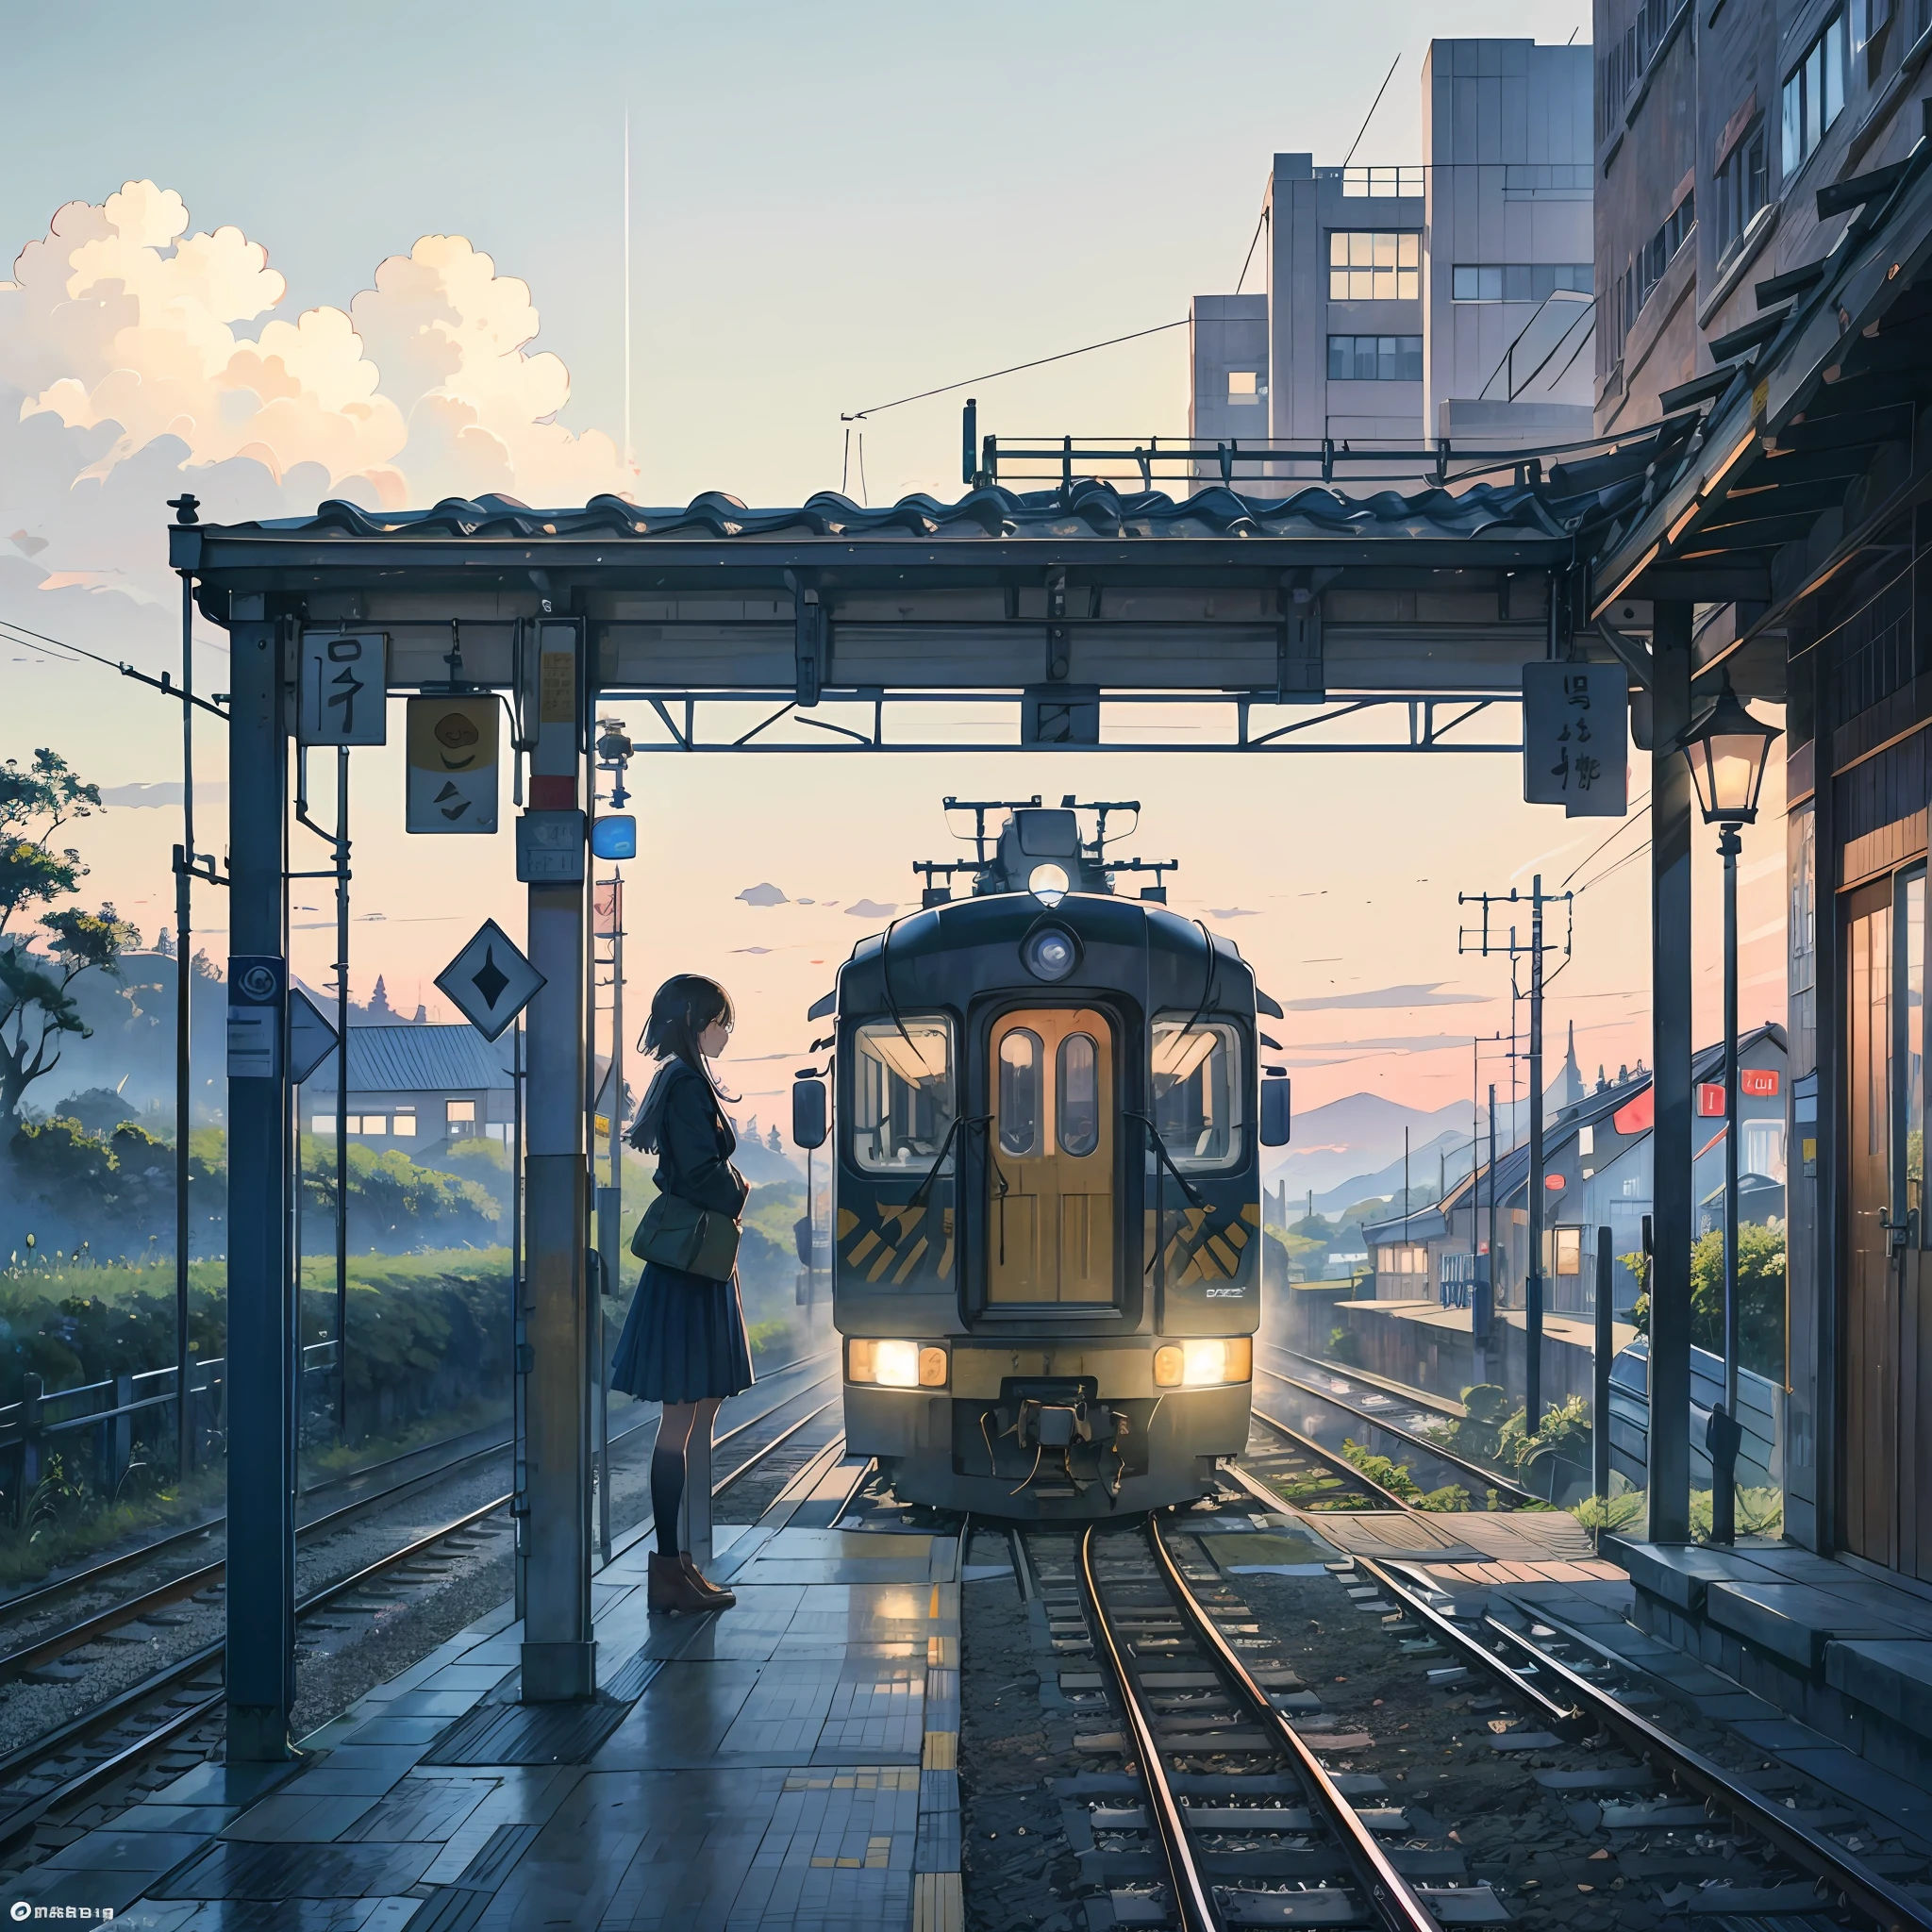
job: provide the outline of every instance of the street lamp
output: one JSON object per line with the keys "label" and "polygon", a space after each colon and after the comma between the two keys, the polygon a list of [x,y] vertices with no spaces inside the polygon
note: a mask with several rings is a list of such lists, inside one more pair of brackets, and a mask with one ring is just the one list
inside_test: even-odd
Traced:
{"label": "street lamp", "polygon": [[1754,822],[1771,745],[1780,731],[1755,719],[1736,698],[1726,675],[1716,701],[1680,740],[1706,824],[1720,827],[1719,851],[1724,866],[1724,1076],[1725,1117],[1724,1308],[1724,1398],[1713,1410],[1707,1438],[1713,1472],[1712,1541],[1729,1544],[1736,1540],[1736,1462],[1742,1431],[1738,1422],[1740,1351],[1738,1278],[1739,1154],[1737,858],[1740,849],[1740,827]]}

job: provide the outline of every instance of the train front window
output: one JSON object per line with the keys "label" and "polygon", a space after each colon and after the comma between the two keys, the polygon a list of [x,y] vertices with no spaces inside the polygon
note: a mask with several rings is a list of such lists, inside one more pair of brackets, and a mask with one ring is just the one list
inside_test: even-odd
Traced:
{"label": "train front window", "polygon": [[1017,1027],[1006,1034],[999,1044],[999,1145],[1004,1152],[1016,1158],[1041,1153],[1043,1074],[1041,1041],[1033,1031]]}
{"label": "train front window", "polygon": [[1244,1124],[1242,1058],[1239,1035],[1233,1025],[1217,1020],[1158,1019],[1153,1029],[1152,1064],[1155,1121],[1170,1158],[1180,1172],[1202,1171],[1235,1166],[1242,1157]]}
{"label": "train front window", "polygon": [[[860,1024],[854,1037],[854,1103],[853,1155],[858,1167],[871,1173],[925,1174],[944,1143],[957,1111],[951,1022],[946,1019],[908,1017],[901,1024],[890,1020]],[[949,1149],[943,1172],[951,1172],[953,1158]]]}
{"label": "train front window", "polygon": [[1100,1130],[1098,1062],[1094,1040],[1085,1033],[1068,1035],[1058,1046],[1058,1141],[1061,1153],[1080,1158],[1091,1154],[1098,1143]]}

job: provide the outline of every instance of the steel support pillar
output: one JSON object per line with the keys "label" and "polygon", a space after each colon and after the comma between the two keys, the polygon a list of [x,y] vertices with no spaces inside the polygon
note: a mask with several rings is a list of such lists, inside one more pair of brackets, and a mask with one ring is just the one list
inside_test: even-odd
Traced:
{"label": "steel support pillar", "polygon": [[[287,650],[259,596],[237,596],[231,615],[229,1077],[227,1091],[227,1357],[226,1757],[231,1763],[287,1759],[295,1687],[293,1654],[295,1437],[293,1294],[286,1250],[291,1171],[284,944],[287,855]],[[280,981],[272,1019],[241,1003],[260,973],[239,967],[245,956]]]}
{"label": "steel support pillar", "polygon": [[585,1110],[585,834],[580,791],[583,697],[580,627],[569,622],[538,623],[540,719],[530,783],[531,807],[519,827],[519,874],[528,884],[528,958],[546,982],[526,1008],[525,1328],[530,1354],[526,1404],[526,1531],[528,1554],[522,1690],[524,1702],[581,1700],[596,1694],[591,1589],[591,1469],[589,1199]]}
{"label": "steel support pillar", "polygon": [[1679,740],[1690,722],[1691,604],[1661,599],[1655,606],[1651,784],[1652,842],[1652,1072],[1655,1104],[1653,1144],[1654,1257],[1651,1264],[1648,1453],[1649,1536],[1654,1541],[1681,1542],[1690,1540],[1690,1253],[1692,1244],[1691,891],[1692,788]]}

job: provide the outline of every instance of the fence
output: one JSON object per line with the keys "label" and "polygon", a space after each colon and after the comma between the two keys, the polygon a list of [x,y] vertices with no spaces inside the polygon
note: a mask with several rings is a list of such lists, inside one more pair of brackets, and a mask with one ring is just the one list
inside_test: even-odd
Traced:
{"label": "fence", "polygon": [[[104,1502],[117,1497],[132,1468],[153,1464],[174,1469],[178,1371],[172,1365],[47,1392],[38,1375],[26,1374],[23,1400],[0,1407],[0,1470],[6,1476],[0,1516],[15,1529],[25,1525],[33,1497],[58,1460],[64,1484],[83,1484]],[[189,1362],[190,1451],[193,1468],[219,1463],[226,1455],[225,1361],[216,1358]],[[332,1340],[304,1347],[301,1359],[304,1418],[333,1417],[336,1345]]]}

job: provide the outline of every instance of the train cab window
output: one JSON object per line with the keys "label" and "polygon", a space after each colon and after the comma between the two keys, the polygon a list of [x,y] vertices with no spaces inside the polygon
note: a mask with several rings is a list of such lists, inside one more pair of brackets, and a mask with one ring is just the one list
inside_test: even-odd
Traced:
{"label": "train cab window", "polygon": [[[943,1017],[907,1017],[902,1021],[868,1022],[855,1030],[853,1158],[859,1169],[875,1173],[926,1174],[944,1144],[957,1111],[951,1022]],[[948,1151],[944,1172],[951,1172],[953,1155]]]}
{"label": "train cab window", "polygon": [[1015,1027],[1005,1035],[999,1045],[999,1145],[1008,1156],[1023,1157],[1040,1152],[1043,1087],[1042,1049],[1039,1036],[1030,1030]]}
{"label": "train cab window", "polygon": [[1236,1165],[1242,1157],[1244,1124],[1242,1059],[1240,1038],[1233,1024],[1219,1021],[1163,1018],[1154,1024],[1152,1059],[1155,1120],[1169,1156],[1180,1172],[1205,1171]]}
{"label": "train cab window", "polygon": [[1094,1040],[1085,1033],[1069,1035],[1059,1044],[1057,1087],[1057,1139],[1061,1153],[1080,1158],[1094,1152],[1100,1133],[1098,1057]]}

